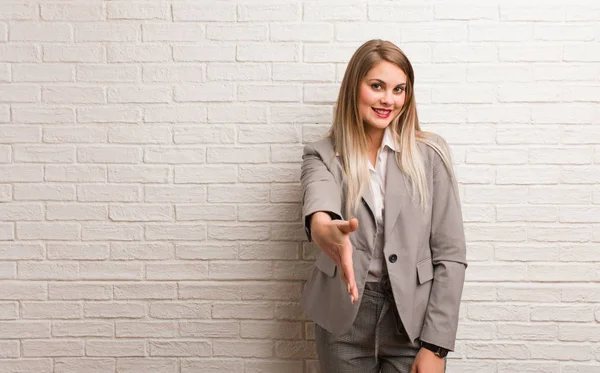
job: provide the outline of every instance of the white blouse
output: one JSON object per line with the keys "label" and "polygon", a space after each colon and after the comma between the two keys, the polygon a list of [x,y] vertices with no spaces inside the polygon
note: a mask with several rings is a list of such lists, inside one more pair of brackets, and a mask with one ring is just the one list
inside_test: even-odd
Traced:
{"label": "white blouse", "polygon": [[369,162],[370,183],[371,191],[373,196],[376,221],[378,227],[383,226],[383,215],[385,192],[386,176],[387,164],[389,156],[394,156],[393,153],[396,149],[392,140],[391,132],[388,126],[385,130],[383,139],[377,154],[375,167]]}

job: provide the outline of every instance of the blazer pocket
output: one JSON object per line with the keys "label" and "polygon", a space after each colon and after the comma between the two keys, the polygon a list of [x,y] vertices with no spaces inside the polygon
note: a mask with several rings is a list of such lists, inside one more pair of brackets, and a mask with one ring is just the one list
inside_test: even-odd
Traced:
{"label": "blazer pocket", "polygon": [[433,271],[433,265],[431,257],[429,257],[425,259],[420,261],[417,265],[417,271],[419,285],[429,281],[433,279],[434,272]]}
{"label": "blazer pocket", "polygon": [[334,277],[335,275],[337,266],[334,261],[331,260],[325,253],[321,252],[318,257],[315,263],[315,266],[324,273],[328,275],[330,277]]}

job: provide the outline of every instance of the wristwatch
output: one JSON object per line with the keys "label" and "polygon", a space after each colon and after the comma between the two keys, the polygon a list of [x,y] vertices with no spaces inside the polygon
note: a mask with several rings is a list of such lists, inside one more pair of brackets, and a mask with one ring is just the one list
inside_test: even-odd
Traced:
{"label": "wristwatch", "polygon": [[443,348],[436,345],[421,341],[421,347],[425,348],[433,352],[437,356],[441,358],[442,358],[446,357],[449,351],[448,349]]}

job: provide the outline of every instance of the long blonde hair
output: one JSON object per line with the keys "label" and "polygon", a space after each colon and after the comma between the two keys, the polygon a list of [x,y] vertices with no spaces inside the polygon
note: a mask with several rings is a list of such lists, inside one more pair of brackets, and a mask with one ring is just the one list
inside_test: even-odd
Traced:
{"label": "long blonde hair", "polygon": [[413,197],[419,196],[419,204],[422,209],[426,208],[429,194],[424,159],[417,146],[418,141],[430,146],[439,154],[452,178],[454,177],[450,152],[444,142],[437,140],[435,135],[421,130],[418,119],[414,91],[414,73],[411,63],[403,52],[391,42],[380,40],[370,40],[359,47],[349,61],[340,89],[329,134],[334,146],[334,150],[340,155],[347,180],[346,214],[348,218],[356,212],[366,188],[369,188],[368,153],[368,139],[358,105],[360,85],[367,74],[375,65],[382,61],[387,61],[399,67],[407,76],[405,102],[399,114],[388,126],[397,149],[396,158],[402,172],[406,174],[410,180]]}

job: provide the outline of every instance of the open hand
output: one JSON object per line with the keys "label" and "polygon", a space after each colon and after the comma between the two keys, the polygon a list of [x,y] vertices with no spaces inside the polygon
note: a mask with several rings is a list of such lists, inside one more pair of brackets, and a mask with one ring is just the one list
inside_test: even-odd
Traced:
{"label": "open hand", "polygon": [[353,266],[352,253],[353,249],[350,240],[350,233],[354,231],[358,228],[358,220],[353,217],[349,221],[341,220],[334,220],[328,221],[320,225],[319,234],[313,235],[313,239],[319,248],[330,258],[336,263],[340,272],[342,280],[346,283],[347,290],[350,295],[352,304],[358,300],[358,291],[354,275]]}

